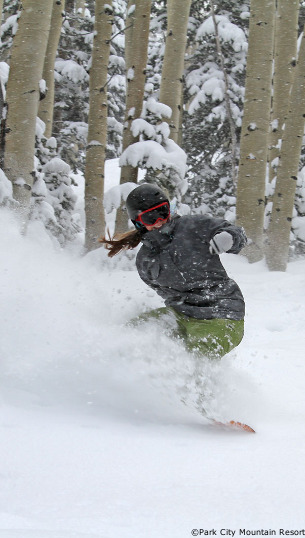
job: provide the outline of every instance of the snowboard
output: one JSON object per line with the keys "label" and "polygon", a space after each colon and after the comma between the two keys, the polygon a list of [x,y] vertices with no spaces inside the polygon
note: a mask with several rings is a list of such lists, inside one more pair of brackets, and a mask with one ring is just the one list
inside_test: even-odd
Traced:
{"label": "snowboard", "polygon": [[231,420],[227,422],[222,422],[215,419],[213,419],[209,418],[208,420],[212,422],[215,426],[231,430],[240,430],[249,433],[256,433],[254,429],[250,426],[248,424],[233,420]]}

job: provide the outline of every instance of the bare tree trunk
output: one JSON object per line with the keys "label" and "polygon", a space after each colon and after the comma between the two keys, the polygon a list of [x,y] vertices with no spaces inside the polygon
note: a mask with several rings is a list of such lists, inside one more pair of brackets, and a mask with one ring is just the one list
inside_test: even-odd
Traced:
{"label": "bare tree trunk", "polygon": [[[126,107],[123,137],[123,151],[130,145],[139,140],[134,137],[131,131],[131,124],[133,120],[139,118],[142,112],[146,71],[149,30],[151,4],[151,0],[128,0],[128,16],[126,21],[125,44],[126,79],[127,83],[126,94]],[[138,169],[128,165],[121,167],[121,174],[120,183],[133,182],[137,182]],[[125,209],[121,207],[117,212],[115,231],[119,233],[126,231],[128,219]]]}
{"label": "bare tree trunk", "polygon": [[167,33],[165,51],[162,69],[162,74],[160,92],[160,102],[169,106],[172,110],[172,115],[169,123],[171,130],[171,138],[178,143],[180,115],[182,114],[181,105],[181,95],[183,91],[183,78],[187,33],[187,27],[189,16],[191,0],[167,0]]}
{"label": "bare tree trunk", "polygon": [[284,119],[287,113],[287,106],[296,64],[297,50],[298,28],[299,0],[277,0],[277,12],[275,28],[274,59],[273,92],[271,122],[271,129],[269,137],[269,156],[268,160],[270,164],[270,180],[276,177],[278,161],[280,153],[280,140],[282,139]]}
{"label": "bare tree trunk", "polygon": [[177,139],[177,143],[181,148],[183,144],[183,117],[184,97],[184,93],[182,88],[180,99],[180,110],[181,112],[179,116],[178,133]]}
{"label": "bare tree trunk", "polygon": [[104,231],[105,226],[103,205],[104,187],[104,176],[105,154],[107,139],[107,83],[108,67],[113,17],[112,0],[105,4],[105,0],[95,0],[95,25],[94,30],[95,34],[93,43],[92,64],[90,71],[89,96],[88,139],[86,157],[85,180],[85,202],[86,224],[86,249],[91,250],[98,246],[98,238]]}
{"label": "bare tree trunk", "polygon": [[245,252],[250,262],[255,262],[263,258],[263,236],[265,201],[265,186],[267,162],[267,152],[271,102],[271,90],[273,55],[274,21],[275,15],[275,0],[251,0],[248,56],[247,60],[244,114],[242,126],[239,170],[237,190],[236,219],[238,225],[244,226],[250,243]]}
{"label": "bare tree trunk", "polygon": [[[85,0],[76,0],[76,4],[75,6],[76,12],[79,16],[84,17],[85,11]],[[110,6],[112,2],[110,2],[109,4]]]}
{"label": "bare tree trunk", "polygon": [[3,169],[4,167],[4,157],[5,137],[5,119],[4,115],[5,99],[5,92],[4,85],[1,81],[0,84],[0,168]]}
{"label": "bare tree trunk", "polygon": [[75,20],[74,25],[76,29],[80,29],[82,19],[84,19],[85,11],[85,7],[86,3],[85,0],[75,0],[75,15],[76,19]]}
{"label": "bare tree trunk", "polygon": [[51,24],[52,31],[49,33],[49,37],[43,71],[43,78],[46,82],[47,92],[45,98],[40,102],[38,114],[39,116],[44,122],[46,126],[45,133],[46,138],[50,138],[52,136],[53,122],[54,98],[54,68],[58,44],[60,36],[62,24],[62,14],[65,7],[65,0],[53,2],[53,6]]}
{"label": "bare tree trunk", "polygon": [[[0,86],[0,168],[3,168],[4,164],[4,151],[5,131],[5,121],[3,113],[3,109],[5,104],[5,96],[4,85],[1,81]],[[0,0],[0,24],[2,23],[3,15],[3,0]],[[0,38],[0,46],[1,44],[1,36]]]}
{"label": "bare tree trunk", "polygon": [[6,99],[8,106],[6,125],[6,135],[4,165],[7,176],[13,183],[14,198],[19,202],[23,221],[27,220],[31,196],[31,190],[33,182],[34,156],[36,120],[39,101],[39,82],[42,78],[42,74],[50,27],[52,9],[54,1],[46,0],[23,0],[23,9],[19,20],[18,29],[13,42]]}
{"label": "bare tree trunk", "polygon": [[288,113],[284,119],[285,127],[283,134],[282,142],[275,193],[273,199],[273,205],[270,224],[268,231],[268,242],[266,254],[267,263],[270,270],[279,271],[285,271],[287,265],[289,249],[289,243],[298,171],[304,130],[305,112],[305,35],[303,34],[300,51],[289,101]]}
{"label": "bare tree trunk", "polygon": [[[123,138],[123,151],[131,144],[136,141],[132,134],[130,127],[133,120],[140,117],[142,111],[146,73],[147,54],[148,44],[151,0],[128,0],[128,7],[129,15],[126,22],[127,26],[125,34],[125,53],[127,89],[126,92],[126,107]],[[137,182],[137,168],[133,169],[129,166],[123,166],[121,173],[121,184],[130,181]],[[134,11],[132,6],[135,6]]]}

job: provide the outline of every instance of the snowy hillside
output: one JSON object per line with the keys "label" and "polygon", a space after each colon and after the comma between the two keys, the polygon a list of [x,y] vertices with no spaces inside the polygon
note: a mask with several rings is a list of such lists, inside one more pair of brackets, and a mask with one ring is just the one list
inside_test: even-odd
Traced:
{"label": "snowy hillside", "polygon": [[[158,306],[162,302],[140,280],[135,272],[102,266],[103,251],[82,258],[56,249],[46,235],[32,223],[27,238],[21,237],[12,216],[4,209],[0,213],[1,305],[1,367],[0,538],[187,538],[203,530],[215,530],[220,537],[222,529],[254,531],[262,529],[288,530],[304,528],[305,348],[305,261],[291,263],[286,274],[268,273],[263,263],[249,265],[243,257],[223,256],[224,263],[243,291],[247,302],[246,335],[241,345],[217,365],[202,361],[202,376],[205,405],[212,416],[245,421],[257,429],[255,434],[217,429],[200,416],[194,403],[200,392],[194,381],[194,358],[153,324],[141,329],[126,329],[126,321],[146,309]],[[188,399],[188,406],[181,403],[182,396]]]}

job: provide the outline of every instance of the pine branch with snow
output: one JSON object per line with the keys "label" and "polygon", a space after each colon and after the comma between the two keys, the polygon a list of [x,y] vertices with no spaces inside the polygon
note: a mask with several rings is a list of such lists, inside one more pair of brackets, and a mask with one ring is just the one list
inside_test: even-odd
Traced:
{"label": "pine branch with snow", "polygon": [[140,141],[127,147],[120,158],[120,166],[130,165],[134,167],[143,168],[147,170],[145,181],[157,183],[168,191],[171,197],[176,197],[180,199],[187,189],[187,183],[185,179],[186,169],[187,171],[186,162],[187,157],[185,153],[174,141],[169,138],[170,130],[167,122],[162,122],[162,117],[170,118],[171,113],[171,109],[162,103],[158,103],[154,98],[149,98],[144,104],[142,117],[133,121],[131,128],[134,136],[140,136]]}
{"label": "pine branch with snow", "polygon": [[56,238],[62,246],[75,239],[76,235],[82,231],[79,214],[74,211],[77,199],[72,189],[71,184],[70,169],[69,165],[56,156],[42,167],[42,172],[37,172],[32,191],[32,201],[31,220],[41,220],[45,226]]}

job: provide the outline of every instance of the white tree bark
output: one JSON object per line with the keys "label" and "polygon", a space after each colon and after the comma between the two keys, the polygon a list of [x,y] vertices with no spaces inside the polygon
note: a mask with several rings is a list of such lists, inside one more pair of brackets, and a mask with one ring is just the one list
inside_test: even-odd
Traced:
{"label": "white tree bark", "polygon": [[169,123],[171,130],[171,138],[178,143],[180,117],[182,113],[181,104],[181,97],[183,90],[183,78],[187,33],[187,27],[191,3],[191,0],[167,0],[167,31],[165,51],[162,69],[162,74],[159,101],[169,106],[172,110],[172,115]]}
{"label": "white tree bark", "polygon": [[0,0],[0,22],[2,21],[3,13],[3,1],[5,0]]}
{"label": "white tree bark", "polygon": [[[126,19],[125,44],[126,84],[126,107],[123,137],[123,151],[131,144],[136,141],[131,132],[131,124],[133,120],[140,117],[142,112],[146,71],[149,30],[150,16],[151,0],[129,0],[127,6],[129,14]],[[121,172],[121,183],[132,181],[137,182],[137,169],[130,166],[123,166]]]}
{"label": "white tree bark", "polygon": [[49,36],[43,70],[43,78],[46,82],[47,92],[45,98],[40,102],[38,115],[44,122],[46,126],[45,133],[46,138],[52,137],[54,101],[54,67],[61,30],[62,24],[62,14],[65,7],[65,0],[53,1],[53,6],[51,22],[51,26],[52,30],[49,34]]}
{"label": "white tree bark", "polygon": [[[146,70],[151,4],[151,0],[128,0],[125,39],[126,86],[126,107],[123,136],[123,151],[130,145],[139,140],[134,137],[131,131],[131,125],[133,120],[139,118],[141,115],[143,105],[144,89],[146,77]],[[138,169],[129,165],[121,167],[121,174],[120,183],[133,182],[137,182]],[[126,232],[127,227],[128,218],[123,208],[119,208],[117,212],[116,221],[116,233]]]}
{"label": "white tree bark", "polygon": [[269,158],[270,168],[269,179],[271,180],[276,177],[277,171],[278,160],[280,153],[280,141],[282,138],[284,121],[287,111],[287,107],[289,100],[289,96],[294,75],[297,53],[298,28],[299,0],[277,0],[277,11],[275,25],[274,64],[272,105],[271,124],[271,128],[269,138]]}
{"label": "white tree bark", "polygon": [[263,241],[264,216],[265,208],[265,186],[268,150],[268,140],[271,104],[271,91],[273,56],[273,46],[275,11],[275,0],[251,0],[248,54],[247,59],[244,113],[242,126],[239,169],[237,191],[236,222],[245,228],[250,243],[245,252],[250,262],[258,261],[264,256]]}
{"label": "white tree bark", "polygon": [[[84,17],[85,11],[85,0],[76,0],[75,8],[76,12],[79,16]],[[109,5],[111,4],[110,2]]]}
{"label": "white tree bark", "polygon": [[8,108],[6,124],[6,135],[4,165],[7,176],[13,183],[14,198],[19,202],[23,220],[27,219],[33,181],[34,157],[36,119],[39,101],[39,81],[41,80],[50,27],[53,0],[23,0],[22,12],[19,20],[18,29],[13,42],[10,65],[10,71],[6,96]]}
{"label": "white tree bark", "polygon": [[108,0],[106,5],[104,0],[95,0],[95,18],[94,37],[92,57],[92,65],[90,70],[89,97],[88,138],[87,144],[85,178],[85,202],[86,224],[86,249],[91,250],[98,246],[98,239],[104,232],[105,225],[103,204],[104,188],[104,176],[105,154],[107,139],[107,80],[109,56],[113,17],[112,0]]}
{"label": "white tree bark", "polygon": [[288,259],[291,224],[293,212],[298,171],[303,138],[304,131],[305,111],[305,35],[303,34],[300,51],[290,96],[288,109],[285,119],[285,127],[283,134],[275,191],[273,198],[273,205],[270,223],[268,231],[268,240],[266,254],[267,263],[270,270],[279,271],[285,271]]}

